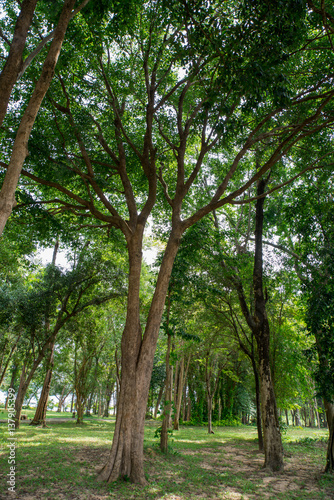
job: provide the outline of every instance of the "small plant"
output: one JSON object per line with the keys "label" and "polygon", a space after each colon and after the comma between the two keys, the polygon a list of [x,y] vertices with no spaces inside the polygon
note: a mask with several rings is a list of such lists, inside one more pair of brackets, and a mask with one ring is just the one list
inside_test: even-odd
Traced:
{"label": "small plant", "polygon": [[311,437],[307,436],[309,437],[304,437],[297,440],[296,443],[300,445],[306,445],[310,444],[312,445],[318,442],[319,443],[327,443],[328,439],[324,436],[318,437]]}
{"label": "small plant", "polygon": [[[154,438],[158,438],[160,441],[162,429],[162,426],[161,426],[157,428],[154,434]],[[167,432],[169,437],[173,437],[173,429],[168,429]]]}

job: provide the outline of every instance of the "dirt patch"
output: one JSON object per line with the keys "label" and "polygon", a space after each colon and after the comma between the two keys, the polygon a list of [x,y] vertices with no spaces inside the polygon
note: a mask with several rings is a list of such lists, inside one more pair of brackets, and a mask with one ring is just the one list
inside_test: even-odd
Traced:
{"label": "dirt patch", "polygon": [[[271,474],[263,468],[263,455],[257,451],[254,442],[244,446],[224,444],[211,448],[201,448],[197,450],[181,450],[177,456],[164,456],[154,447],[147,447],[145,451],[145,469],[148,473],[150,494],[144,492],[129,483],[125,487],[119,486],[114,490],[100,492],[94,491],[93,479],[109,458],[110,447],[93,448],[88,446],[72,449],[68,465],[69,470],[74,466],[78,468],[83,477],[91,478],[91,486],[87,489],[77,489],[69,479],[63,484],[52,484],[49,490],[41,485],[34,495],[24,490],[5,497],[0,495],[0,499],[25,500],[128,500],[133,499],[144,500],[148,499],[161,500],[270,500],[282,498],[315,499],[325,498],[333,499],[333,490],[326,492],[319,482],[322,470],[315,470],[313,463],[302,456],[298,450],[285,459],[285,468],[283,473]],[[196,484],[191,474],[201,476],[201,482]],[[165,481],[164,492],[161,488],[162,475]],[[166,484],[175,484],[175,489],[169,489]],[[156,488],[157,494],[152,492]]]}

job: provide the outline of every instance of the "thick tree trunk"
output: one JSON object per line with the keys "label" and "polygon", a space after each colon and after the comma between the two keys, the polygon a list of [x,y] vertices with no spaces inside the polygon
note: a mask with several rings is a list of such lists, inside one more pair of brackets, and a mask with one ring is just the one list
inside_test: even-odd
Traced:
{"label": "thick tree trunk", "polygon": [[145,416],[154,357],[168,286],[173,264],[179,245],[182,231],[173,229],[167,244],[146,324],[145,332],[143,336],[140,325],[139,305],[140,275],[141,270],[143,226],[138,225],[135,234],[128,240],[129,262],[129,282],[127,315],[125,327],[122,338],[122,365],[121,381],[113,443],[108,461],[100,472],[99,479],[111,482],[121,477],[127,477],[135,483],[146,484],[146,480],[144,472],[143,451]]}
{"label": "thick tree trunk", "polygon": [[54,363],[54,343],[51,348],[50,356],[48,362],[48,366],[43,386],[37,407],[34,417],[30,424],[31,425],[41,425],[46,428],[46,417],[47,405],[49,397],[53,369]]}
{"label": "thick tree trunk", "polygon": [[161,402],[163,394],[165,387],[165,382],[161,387],[158,394],[156,405],[155,404],[154,417],[156,420],[157,416]]}
{"label": "thick tree trunk", "polygon": [[[265,461],[264,467],[274,471],[279,471],[283,469],[283,450],[276,404],[276,400],[271,376],[270,363],[270,335],[269,324],[266,311],[266,299],[263,292],[263,271],[262,248],[263,222],[263,210],[264,198],[259,198],[256,203],[255,251],[253,278],[253,284],[255,308],[255,313],[253,319],[253,329],[258,348],[261,402],[261,407]],[[263,194],[265,189],[266,181],[261,180],[258,185],[257,193],[259,196]]]}
{"label": "thick tree trunk", "polygon": [[4,180],[0,193],[0,235],[1,235],[14,206],[16,205],[15,196],[15,192],[24,161],[28,153],[28,141],[38,112],[45,95],[48,90],[53,77],[55,68],[68,25],[76,0],[65,0],[54,35],[53,39],[43,65],[42,71],[20,123],[13,146],[11,157],[9,162]]}
{"label": "thick tree trunk", "polygon": [[[13,389],[18,370],[18,367],[15,363],[12,367],[12,374],[10,383],[9,388],[10,389]],[[7,395],[5,403],[5,410],[9,409],[8,408],[8,398],[9,390],[7,391]]]}
{"label": "thick tree trunk", "polygon": [[329,436],[327,449],[326,462],[325,472],[334,473],[334,405],[324,400],[324,404],[325,408],[326,416],[329,432]]}
{"label": "thick tree trunk", "polygon": [[276,401],[272,384],[269,363],[266,359],[260,359],[261,409],[263,430],[265,461],[264,467],[274,471],[281,471],[283,468],[283,450],[276,405]]}

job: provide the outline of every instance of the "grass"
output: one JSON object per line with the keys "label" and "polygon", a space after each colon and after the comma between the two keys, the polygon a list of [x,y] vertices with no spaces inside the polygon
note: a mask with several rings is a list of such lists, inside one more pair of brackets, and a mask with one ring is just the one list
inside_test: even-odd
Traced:
{"label": "grass", "polygon": [[[325,458],[327,430],[290,428],[284,437],[285,461],[285,473],[271,475],[262,469],[263,457],[257,450],[256,428],[243,426],[215,428],[215,434],[209,436],[205,427],[181,427],[180,431],[175,432],[170,444],[170,452],[167,456],[160,453],[154,435],[158,422],[147,422],[144,442],[145,458],[145,469],[149,484],[143,488],[124,481],[108,484],[97,482],[96,475],[107,459],[111,444],[114,418],[100,420],[95,417],[87,419],[81,427],[76,425],[69,413],[67,422],[52,423],[45,429],[28,426],[25,421],[16,433],[17,444],[16,453],[16,492],[0,498],[47,500],[94,500],[131,500],[157,500],[226,499],[313,500],[334,498],[333,476],[322,474]],[[0,454],[0,470],[8,471],[7,425],[1,423],[2,448]],[[6,477],[0,478],[0,491],[7,492]],[[55,417],[54,412],[48,412],[48,417]]]}

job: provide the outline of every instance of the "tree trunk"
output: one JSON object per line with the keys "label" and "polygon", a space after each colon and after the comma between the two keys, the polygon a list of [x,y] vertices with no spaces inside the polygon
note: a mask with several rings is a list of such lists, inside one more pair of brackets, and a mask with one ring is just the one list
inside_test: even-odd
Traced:
{"label": "tree trunk", "polygon": [[5,364],[3,368],[2,367],[2,363],[1,365],[2,371],[0,377],[0,387],[1,387],[3,380],[7,371],[8,366],[11,360],[17,346],[19,340],[21,336],[21,333],[19,333],[15,342],[12,346],[10,352],[8,356]]}
{"label": "tree trunk", "polygon": [[180,363],[179,380],[176,400],[175,405],[174,426],[174,430],[179,430],[179,423],[181,408],[182,401],[183,391],[188,370],[190,361],[190,357],[189,355],[186,368],[184,368],[184,357],[182,357],[182,359]]}
{"label": "tree trunk", "polygon": [[15,402],[15,428],[17,429],[19,428],[22,409],[23,403],[27,388],[25,379],[26,377],[26,366],[24,363],[22,370],[19,387],[18,390]]}
{"label": "tree trunk", "polygon": [[286,421],[286,425],[289,426],[289,421],[288,410],[285,410]]}
{"label": "tree trunk", "polygon": [[84,399],[82,398],[80,394],[77,394],[76,406],[77,410],[77,419],[76,424],[81,425],[79,424],[83,424],[84,407],[85,403]]}
{"label": "tree trunk", "polygon": [[55,68],[68,25],[76,0],[65,0],[54,34],[49,50],[44,62],[41,74],[36,84],[26,109],[19,125],[13,147],[11,156],[0,193],[0,235],[1,235],[14,206],[16,205],[15,196],[15,192],[24,161],[28,153],[28,141],[38,112],[45,95],[48,90],[54,74]]}
{"label": "tree trunk", "polygon": [[318,399],[314,398],[314,410],[316,418],[317,424],[318,429],[320,429],[321,426],[320,425],[319,411],[318,410],[317,400]]}
{"label": "tree trunk", "polygon": [[212,427],[212,404],[213,396],[207,393],[207,397],[208,415],[208,432],[209,434],[213,434],[214,433]]}
{"label": "tree trunk", "polygon": [[252,364],[255,382],[256,397],[256,401],[257,423],[257,429],[258,439],[259,451],[264,451],[264,447],[262,429],[261,403],[260,389],[260,385],[258,371],[256,365],[255,359],[253,356],[252,360]]}
{"label": "tree trunk", "polygon": [[42,427],[46,427],[46,419],[47,405],[49,397],[53,369],[54,363],[54,343],[51,348],[50,356],[47,365],[48,365],[46,374],[42,390],[37,407],[34,417],[30,424],[31,425],[42,425]]}
{"label": "tree trunk", "polygon": [[[166,377],[165,396],[163,416],[163,420],[161,428],[160,443],[160,448],[163,453],[167,453],[168,449],[168,430],[170,427],[170,420],[172,409],[172,387],[173,373],[172,368],[170,365],[171,339],[171,336],[172,335],[168,334],[168,340],[166,356]],[[167,322],[167,328],[168,326],[168,320]],[[168,307],[171,305],[169,303]],[[169,310],[168,315],[169,317]]]}
{"label": "tree trunk", "polygon": [[127,313],[126,322],[122,338],[122,365],[121,381],[113,443],[108,461],[100,472],[99,479],[111,482],[121,477],[126,477],[135,483],[146,484],[143,459],[143,451],[145,416],[154,357],[169,282],[173,264],[180,242],[182,231],[180,227],[172,230],[164,255],[160,269],[155,290],[148,315],[144,335],[142,333],[140,324],[139,305],[140,277],[142,253],[142,241],[144,226],[138,223],[134,234],[127,240],[129,256],[129,278]]}
{"label": "tree trunk", "polygon": [[[270,366],[270,335],[269,324],[266,311],[266,299],[263,292],[263,257],[262,246],[263,224],[263,212],[264,198],[259,198],[256,203],[255,251],[253,278],[253,282],[255,309],[255,313],[253,319],[253,329],[258,348],[261,402],[261,407],[265,460],[264,467],[273,471],[279,471],[283,470],[283,450],[278,418],[275,394],[272,382]],[[262,180],[258,183],[257,193],[260,197],[264,192],[266,181]]]}
{"label": "tree trunk", "polygon": [[159,392],[158,396],[157,401],[154,412],[154,417],[156,420],[157,416],[161,402],[163,394],[165,387],[165,382],[161,387],[159,391]]}
{"label": "tree trunk", "polygon": [[325,472],[334,473],[334,405],[324,400],[324,404],[325,408],[326,416],[329,432],[329,436],[327,449],[326,462]]}
{"label": "tree trunk", "polygon": [[21,4],[21,10],[15,25],[13,38],[10,47],[9,53],[4,66],[1,72],[0,79],[0,125],[1,125],[5,117],[11,92],[16,82],[23,62],[22,57],[26,42],[26,39],[32,20],[37,2],[37,0],[24,0]]}

